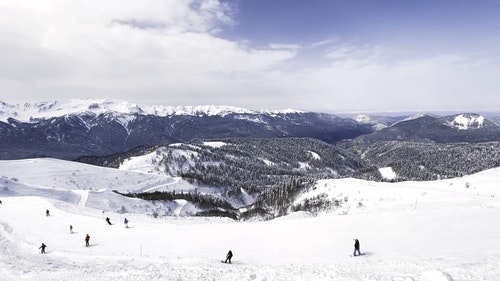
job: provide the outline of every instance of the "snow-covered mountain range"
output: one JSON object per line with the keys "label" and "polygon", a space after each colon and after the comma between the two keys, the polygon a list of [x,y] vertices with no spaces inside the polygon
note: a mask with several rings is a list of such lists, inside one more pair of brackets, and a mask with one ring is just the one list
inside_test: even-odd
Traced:
{"label": "snow-covered mountain range", "polygon": [[[477,114],[457,114],[445,116],[426,114],[392,117],[363,115],[355,118],[343,118],[330,114],[294,111],[253,111],[232,107],[205,106],[191,107],[141,106],[121,101],[107,100],[71,100],[73,101],[18,105],[2,104],[1,116],[8,118],[6,122],[0,121],[0,159],[19,159],[37,157],[51,157],[74,160],[99,165],[117,167],[125,158],[151,153],[161,147],[176,143],[191,144],[197,140],[213,140],[227,143],[226,139],[251,139],[237,150],[248,158],[246,163],[261,163],[250,144],[252,139],[267,139],[272,140],[258,145],[265,150],[281,152],[274,158],[287,157],[281,160],[288,176],[295,173],[295,167],[307,167],[316,174],[332,175],[345,167],[341,163],[325,164],[325,156],[314,162],[288,160],[296,158],[297,151],[311,151],[318,154],[310,145],[311,141],[297,141],[291,138],[307,138],[321,141],[333,151],[337,149],[342,157],[359,164],[350,170],[350,176],[378,180],[381,176],[372,169],[390,166],[398,173],[398,180],[424,180],[463,175],[496,166],[500,136],[500,128],[496,122]],[[193,168],[204,163],[202,159],[194,158],[193,165],[185,171],[191,176],[204,179],[205,172]],[[175,163],[159,159],[160,166],[155,169],[163,169],[167,166],[175,167]],[[273,139],[292,139],[293,145],[288,142],[272,141]],[[272,149],[276,146],[289,147],[291,151]],[[450,160],[450,157],[468,164],[464,166]],[[190,153],[188,146],[184,146],[184,153]]]}
{"label": "snow-covered mountain range", "polygon": [[[381,141],[410,141],[423,142],[454,143],[463,142],[474,143],[496,141],[500,141],[500,125],[495,121],[488,119],[481,115],[472,113],[462,113],[445,116],[440,116],[433,114],[421,114],[413,115],[403,120],[395,122],[388,126],[378,129],[371,133],[360,136],[353,141],[359,143],[375,143]],[[368,122],[365,117],[362,122],[366,123]]]}
{"label": "snow-covered mountain range", "polygon": [[76,115],[86,113],[91,113],[96,115],[112,113],[115,115],[153,115],[163,117],[177,115],[200,116],[213,116],[215,115],[224,116],[228,114],[272,114],[295,113],[300,113],[301,111],[289,109],[281,110],[265,110],[255,111],[233,106],[219,106],[211,105],[189,106],[144,105],[140,105],[126,101],[111,99],[74,99],[70,100],[19,104],[10,104],[0,101],[0,121],[6,122],[10,117],[22,122],[33,122],[37,120],[46,119],[68,115]]}
{"label": "snow-covered mountain range", "polygon": [[143,106],[129,103],[106,100],[95,101],[85,100],[74,100],[67,102],[58,102],[18,105],[1,104],[0,115],[0,142],[4,144],[0,149],[0,159],[15,159],[46,156],[67,159],[74,159],[80,156],[95,155],[105,155],[124,152],[138,147],[151,146],[179,142],[185,142],[195,139],[208,139],[226,137],[282,138],[285,137],[308,137],[320,139],[329,143],[356,137],[373,131],[370,125],[360,124],[350,118],[342,118],[329,114],[296,111],[292,110],[273,111],[265,110],[257,112],[234,107],[209,106],[189,107]]}

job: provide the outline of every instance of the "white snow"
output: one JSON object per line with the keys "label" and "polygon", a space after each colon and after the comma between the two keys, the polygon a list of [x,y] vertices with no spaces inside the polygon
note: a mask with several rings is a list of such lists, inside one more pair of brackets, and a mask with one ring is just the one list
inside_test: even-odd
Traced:
{"label": "white snow", "polygon": [[299,169],[304,170],[310,169],[311,168],[309,164],[310,163],[304,162],[298,162]]}
{"label": "white snow", "polygon": [[364,114],[360,114],[355,117],[355,121],[362,124],[369,124],[373,122],[369,116]]}
{"label": "white snow", "polygon": [[311,151],[308,151],[311,155],[312,158],[316,160],[320,160],[321,158],[319,154],[315,152]]}
{"label": "white snow", "polygon": [[[331,197],[348,198],[342,207],[345,212],[332,212],[315,216],[301,212],[268,222],[233,222],[227,219],[182,217],[182,213],[191,206],[180,200],[173,207],[177,216],[155,218],[137,206],[149,205],[141,200],[128,198],[109,192],[109,186],[137,190],[151,185],[144,177],[159,177],[138,172],[107,169],[51,159],[31,159],[20,161],[0,161],[0,280],[8,280],[297,280],[354,280],[431,281],[500,280],[500,227],[497,222],[500,215],[500,168],[494,169],[462,178],[428,182],[381,183],[350,179],[326,180],[319,181],[309,195],[324,193]],[[363,256],[351,258],[354,237],[360,239]],[[229,249],[234,253],[232,265],[221,263]],[[46,255],[40,255],[38,249],[42,242],[48,246]],[[131,209],[129,213],[115,212],[121,206]],[[85,247],[84,236],[90,234],[90,247]],[[129,228],[125,228],[122,220],[126,217],[129,221]],[[104,217],[109,217],[113,225],[106,225]],[[45,217],[45,209],[50,209],[51,217]],[[70,224],[74,227],[74,235],[69,232]]]}
{"label": "white snow", "polygon": [[210,146],[210,147],[219,148],[225,145],[226,145],[226,143],[219,141],[213,141],[209,142],[203,142],[203,145]]}
{"label": "white snow", "polygon": [[255,111],[233,106],[221,105],[178,106],[154,105],[142,105],[120,100],[105,98],[107,99],[74,99],[46,102],[42,102],[31,104],[27,103],[23,104],[9,104],[4,102],[0,102],[0,121],[5,121],[10,117],[14,118],[20,121],[28,122],[34,119],[42,119],[86,112],[91,112],[98,115],[104,113],[112,112],[116,114],[122,114],[125,116],[119,121],[125,124],[133,117],[127,115],[140,114],[147,114],[160,116],[185,115],[199,116],[206,115],[211,116],[218,115],[223,116],[234,113],[239,114],[260,114],[265,113],[269,114],[292,113],[300,112],[300,111],[288,109],[282,110],[265,110]]}
{"label": "white snow", "polygon": [[484,117],[479,115],[470,115],[460,114],[455,117],[449,124],[449,126],[451,126],[460,130],[467,130],[473,128],[481,128],[483,125],[484,121]]}
{"label": "white snow", "polygon": [[260,160],[265,164],[269,166],[271,166],[275,165],[275,163],[267,159],[261,158],[257,158]]}
{"label": "white snow", "polygon": [[244,120],[251,122],[262,124],[266,124],[266,120],[265,122],[260,116],[236,116],[235,119]]}
{"label": "white snow", "polygon": [[437,115],[426,113],[418,113],[416,114],[415,114],[404,119],[404,120],[398,122],[396,123],[407,121],[413,120],[424,117],[429,116],[435,116]]}
{"label": "white snow", "polygon": [[397,175],[396,174],[393,170],[392,167],[385,167],[383,168],[379,168],[379,172],[383,178],[388,180],[392,180],[396,179]]}

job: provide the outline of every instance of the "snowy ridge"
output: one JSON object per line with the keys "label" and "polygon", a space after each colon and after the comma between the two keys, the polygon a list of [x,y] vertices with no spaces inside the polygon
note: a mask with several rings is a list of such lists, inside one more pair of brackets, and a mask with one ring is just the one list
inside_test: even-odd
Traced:
{"label": "snowy ridge", "polygon": [[371,124],[374,130],[379,130],[383,129],[387,127],[387,125],[381,123],[375,122],[377,121],[372,120],[370,116],[363,114],[359,114],[361,115],[358,115],[353,119],[357,122],[361,124]]}
{"label": "snowy ridge", "polygon": [[355,121],[359,123],[366,124],[371,124],[373,122],[369,116],[368,115],[360,114],[355,117]]}
{"label": "snowy ridge", "polygon": [[70,99],[72,100],[33,103],[17,104],[9,104],[4,102],[0,102],[0,121],[5,121],[9,118],[13,118],[25,122],[38,119],[43,119],[87,112],[91,112],[97,115],[110,112],[128,115],[134,114],[155,115],[162,117],[176,115],[209,116],[218,115],[223,116],[234,113],[239,114],[277,114],[296,113],[301,111],[288,109],[284,110],[267,110],[255,111],[233,106],[219,106],[211,105],[189,106],[144,105],[140,105],[133,103],[112,99]]}
{"label": "snowy ridge", "polygon": [[483,116],[475,114],[462,114],[455,116],[451,121],[447,123],[448,126],[461,130],[475,129],[483,127],[483,126],[485,119]]}
{"label": "snowy ridge", "polygon": [[391,126],[398,125],[396,124],[402,123],[408,121],[415,120],[424,117],[428,116],[430,117],[434,117],[434,118],[438,117],[437,115],[426,113],[418,113],[413,115],[412,115],[400,121],[398,121],[392,124]]}
{"label": "snowy ridge", "polygon": [[401,121],[401,122],[406,121],[414,120],[419,118],[428,116],[433,117],[437,117],[437,115],[426,113],[417,113],[419,114],[415,114]]}

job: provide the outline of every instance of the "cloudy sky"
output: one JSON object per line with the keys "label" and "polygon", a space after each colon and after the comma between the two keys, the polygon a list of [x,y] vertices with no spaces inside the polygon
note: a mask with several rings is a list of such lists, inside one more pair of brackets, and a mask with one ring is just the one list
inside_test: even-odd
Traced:
{"label": "cloudy sky", "polygon": [[114,98],[142,104],[185,105],[231,105],[254,109],[295,109],[328,112],[361,111],[500,111],[500,1],[488,0],[232,0],[0,0],[0,100],[9,103],[46,101],[79,98]]}

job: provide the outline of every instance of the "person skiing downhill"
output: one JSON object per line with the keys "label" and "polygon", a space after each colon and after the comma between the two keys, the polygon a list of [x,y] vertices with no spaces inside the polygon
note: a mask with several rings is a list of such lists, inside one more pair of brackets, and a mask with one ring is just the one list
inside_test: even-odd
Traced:
{"label": "person skiing downhill", "polygon": [[124,223],[126,228],[128,228],[128,222],[127,218],[124,218]]}
{"label": "person skiing downhill", "polygon": [[232,252],[230,249],[226,256],[226,261],[225,259],[224,263],[228,263],[231,264],[231,259],[233,256]]}
{"label": "person skiing downhill", "polygon": [[46,253],[45,250],[46,246],[47,247],[43,242],[42,245],[38,248],[41,249],[41,254],[45,254]]}
{"label": "person skiing downhill", "polygon": [[87,233],[85,240],[86,244],[86,247],[89,247],[89,243],[90,237]]}
{"label": "person skiing downhill", "polygon": [[47,217],[50,216],[50,213],[48,209],[46,211],[46,215]]}
{"label": "person skiing downhill", "polygon": [[110,218],[108,217],[106,217],[106,222],[110,225],[111,225]]}
{"label": "person skiing downhill", "polygon": [[74,226],[70,225],[70,233],[73,234],[74,232],[73,231],[73,227]]}
{"label": "person skiing downhill", "polygon": [[361,255],[360,250],[360,244],[358,239],[354,239],[355,243],[354,244],[354,251],[353,256]]}

